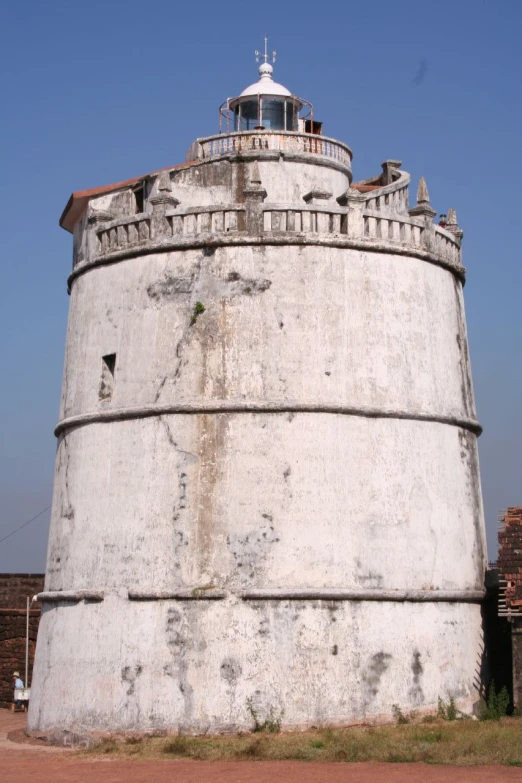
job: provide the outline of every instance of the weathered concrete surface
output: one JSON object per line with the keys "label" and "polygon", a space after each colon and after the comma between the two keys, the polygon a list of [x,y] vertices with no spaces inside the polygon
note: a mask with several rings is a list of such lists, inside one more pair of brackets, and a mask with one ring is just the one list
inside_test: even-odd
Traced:
{"label": "weathered concrete surface", "polygon": [[[475,417],[461,285],[452,274],[433,265],[402,256],[303,245],[299,247],[234,247],[207,252],[196,250],[142,256],[99,268],[76,279],[72,287],[61,419],[93,411],[142,405],[227,400],[279,404],[285,402],[371,407],[445,416]],[[117,381],[110,404],[98,404],[102,355],[117,353]],[[202,302],[206,310],[193,325],[191,319],[196,301]]]}
{"label": "weathered concrete surface", "polygon": [[46,590],[188,588],[211,584],[219,588],[284,588],[481,589],[481,536],[476,521],[482,511],[476,489],[477,463],[475,437],[465,430],[444,424],[315,413],[245,413],[209,415],[167,415],[123,422],[78,427],[59,439],[53,518],[46,583]]}
{"label": "weathered concrete surface", "polygon": [[40,651],[38,663],[49,675],[36,681],[30,724],[45,732],[63,728],[76,733],[106,729],[127,731],[177,727],[182,731],[235,730],[253,727],[246,700],[251,699],[262,720],[272,712],[290,727],[348,722],[368,716],[389,715],[393,704],[419,709],[436,703],[438,695],[454,694],[461,705],[469,708],[475,699],[473,683],[480,666],[481,619],[479,606],[378,604],[323,602],[274,602],[246,603],[232,597],[226,601],[158,602],[132,602],[113,593],[103,603],[45,608],[42,618],[42,633],[53,642]]}
{"label": "weathered concrete surface", "polygon": [[[461,286],[460,245],[455,238],[408,214],[407,176],[367,195],[347,192],[348,175],[333,167],[260,154],[256,163],[225,159],[177,171],[147,184],[144,213],[133,220],[133,201],[122,193],[95,199],[78,225],[75,238],[76,277],[72,282],[47,574],[29,720],[30,730],[78,733],[165,728],[187,731],[227,731],[250,726],[247,699],[265,716],[273,709],[288,728],[390,716],[393,703],[407,710],[435,708],[438,696],[453,695],[464,710],[477,699],[482,653],[480,605],[485,555],[474,407]],[[162,193],[185,207],[218,203],[219,216],[165,211]],[[311,191],[332,193],[332,207],[304,203]],[[334,246],[340,236],[363,243],[359,248]],[[176,240],[180,249],[157,249],[166,236]],[[181,246],[204,236],[204,247]]]}

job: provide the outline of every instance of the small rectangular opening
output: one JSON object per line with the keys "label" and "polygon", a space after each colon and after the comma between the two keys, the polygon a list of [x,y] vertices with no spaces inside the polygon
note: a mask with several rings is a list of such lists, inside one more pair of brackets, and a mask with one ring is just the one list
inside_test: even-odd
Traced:
{"label": "small rectangular opening", "polygon": [[109,354],[102,357],[102,365],[101,378],[99,392],[99,400],[109,400],[112,396],[114,385],[114,380],[116,361],[116,355],[114,352],[113,354]]}
{"label": "small rectangular opening", "polygon": [[314,121],[308,118],[305,122],[305,133],[308,133],[316,135],[322,135],[322,122]]}
{"label": "small rectangular opening", "polygon": [[136,206],[136,211],[139,215],[144,212],[144,185],[142,184],[134,189],[133,192],[135,200]]}

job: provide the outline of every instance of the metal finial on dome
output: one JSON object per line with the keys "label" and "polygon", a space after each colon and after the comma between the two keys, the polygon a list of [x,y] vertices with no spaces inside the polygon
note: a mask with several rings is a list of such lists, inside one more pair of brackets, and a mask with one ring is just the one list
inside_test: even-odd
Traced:
{"label": "metal finial on dome", "polygon": [[268,49],[268,37],[264,35],[264,54],[255,49],[256,63],[262,58],[264,61],[259,67],[259,74],[261,79],[272,79],[273,68],[268,61],[271,57],[273,64],[276,60],[276,52],[274,49],[270,55]]}
{"label": "metal finial on dome", "polygon": [[271,57],[273,64],[276,60],[276,52],[274,49],[270,55],[268,52],[268,38],[265,34],[264,39],[264,53],[262,53],[257,50],[255,52],[256,62],[259,62],[260,58],[263,58],[265,64],[268,64],[268,61]]}

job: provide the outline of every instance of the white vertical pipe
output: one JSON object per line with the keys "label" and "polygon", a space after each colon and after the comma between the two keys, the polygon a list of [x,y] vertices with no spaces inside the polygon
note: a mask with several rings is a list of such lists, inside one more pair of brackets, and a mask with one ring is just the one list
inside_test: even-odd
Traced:
{"label": "white vertical pipe", "polygon": [[25,676],[24,685],[26,689],[28,686],[28,675],[29,653],[29,622],[30,600],[28,596],[26,599],[26,646],[25,669]]}

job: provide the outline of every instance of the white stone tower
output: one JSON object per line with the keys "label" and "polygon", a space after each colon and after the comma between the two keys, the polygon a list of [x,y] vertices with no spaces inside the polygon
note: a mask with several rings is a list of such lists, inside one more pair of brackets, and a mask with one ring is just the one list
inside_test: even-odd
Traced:
{"label": "white stone tower", "polygon": [[476,437],[480,431],[474,406],[462,292],[461,237],[453,210],[444,229],[436,224],[423,179],[414,209],[408,209],[409,177],[395,160],[385,161],[380,175],[351,185],[351,149],[323,135],[310,105],[275,82],[265,55],[258,82],[221,106],[221,133],[194,142],[184,163],[140,178],[71,195],[60,224],[75,235],[69,313],[48,563],[29,717],[29,729],[60,737],[106,731],[230,731],[251,726],[250,703],[262,719],[272,712],[288,728],[390,717],[394,703],[406,710],[435,709],[438,696],[453,695],[461,709],[470,709],[476,700],[482,649],[481,614],[485,551]]}

